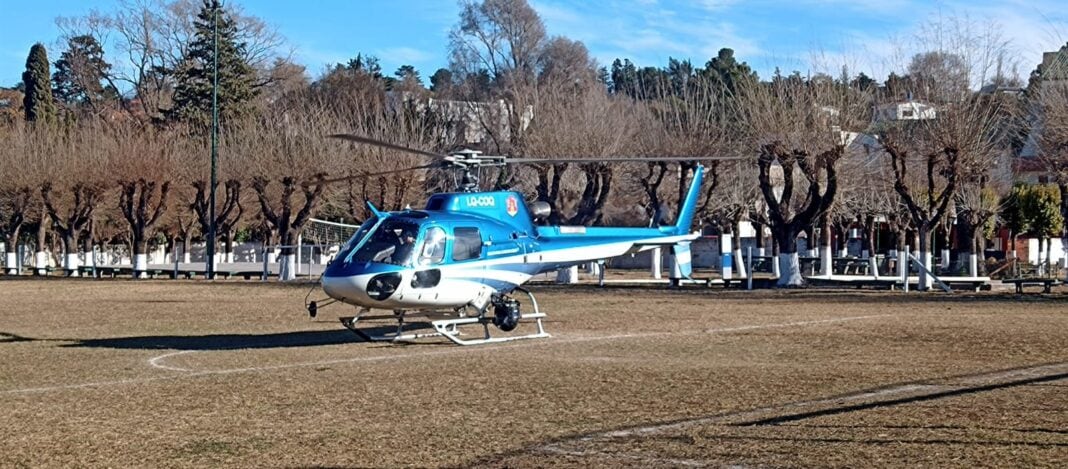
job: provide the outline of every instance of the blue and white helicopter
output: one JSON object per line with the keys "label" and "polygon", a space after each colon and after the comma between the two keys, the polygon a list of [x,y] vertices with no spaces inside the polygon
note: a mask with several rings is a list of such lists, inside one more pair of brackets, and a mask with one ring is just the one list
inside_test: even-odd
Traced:
{"label": "blue and white helicopter", "polygon": [[[532,293],[520,286],[535,275],[588,262],[669,246],[684,277],[691,273],[689,243],[699,235],[690,231],[703,178],[703,166],[698,166],[674,225],[644,228],[565,226],[539,226],[537,222],[548,218],[550,207],[545,201],[528,204],[520,193],[508,191],[479,192],[476,173],[479,168],[519,163],[571,163],[645,161],[691,161],[702,158],[535,159],[486,156],[471,150],[445,155],[413,149],[354,135],[336,135],[332,137],[423,155],[432,159],[433,163],[408,169],[328,180],[332,182],[409,170],[434,168],[457,169],[464,175],[458,192],[432,194],[423,209],[392,212],[379,211],[368,202],[374,215],[363,223],[326,268],[321,280],[322,289],[331,299],[324,304],[313,301],[306,305],[313,318],[320,307],[336,302],[357,306],[356,316],[340,318],[343,325],[368,341],[406,342],[427,337],[444,337],[461,346],[549,336],[541,323],[546,314],[540,311]],[[396,328],[358,327],[362,320],[396,320]],[[482,326],[478,338],[465,338],[459,328],[466,325]],[[373,316],[371,310],[386,310],[393,314]],[[515,296],[519,292],[530,302],[524,306]],[[533,327],[532,331],[517,331],[523,322]],[[490,324],[501,332],[496,336],[491,334]],[[405,322],[416,317],[420,322]]]}

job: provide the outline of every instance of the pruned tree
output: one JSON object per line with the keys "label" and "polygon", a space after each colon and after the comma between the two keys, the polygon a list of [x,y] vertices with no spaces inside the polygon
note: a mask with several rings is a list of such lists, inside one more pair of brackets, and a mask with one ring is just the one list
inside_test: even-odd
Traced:
{"label": "pruned tree", "polygon": [[[237,227],[244,213],[244,208],[241,202],[242,190],[242,184],[240,180],[231,178],[225,181],[223,185],[222,197],[217,196],[214,222],[216,229],[216,235],[221,237],[225,240],[223,254],[227,262],[232,262],[233,254],[234,235]],[[199,225],[200,232],[206,241],[212,223],[211,212],[209,183],[203,179],[196,179],[191,184],[195,191],[189,207]],[[188,228],[184,231],[188,232]]]}
{"label": "pruned tree", "polygon": [[522,155],[529,157],[570,157],[603,158],[605,162],[577,164],[580,173],[573,178],[567,171],[571,165],[550,163],[530,165],[536,177],[531,183],[539,200],[548,203],[552,209],[548,222],[582,225],[598,223],[602,220],[615,180],[615,168],[607,161],[624,154],[632,148],[639,127],[635,115],[635,104],[627,98],[608,96],[600,85],[590,85],[580,91],[568,87],[543,90],[541,114],[530,125],[522,149]]}
{"label": "pruned tree", "polygon": [[166,209],[171,185],[169,181],[159,182],[142,178],[135,180],[124,179],[120,181],[120,197],[119,206],[125,219],[129,225],[132,247],[133,245],[134,263],[133,268],[135,277],[143,277],[148,266],[147,255],[147,236],[155,226]]}
{"label": "pruned tree", "polygon": [[[742,98],[741,113],[749,130],[746,143],[749,151],[755,153],[759,187],[767,208],[768,223],[779,247],[779,286],[799,286],[803,284],[797,251],[796,239],[799,233],[820,221],[833,206],[838,186],[837,165],[846,153],[846,132],[861,129],[870,121],[871,98],[867,93],[832,81],[802,82],[782,80],[767,84],[750,84],[739,91]],[[773,168],[781,170],[781,185],[772,180]]]}
{"label": "pruned tree", "polygon": [[296,273],[296,254],[294,246],[304,225],[324,202],[324,175],[341,173],[342,163],[341,152],[344,147],[335,140],[326,137],[334,129],[343,128],[344,120],[321,108],[307,106],[288,110],[278,118],[259,118],[247,121],[238,129],[234,129],[227,135],[227,150],[246,165],[243,172],[251,178],[250,185],[256,197],[261,218],[274,233],[281,245],[280,280],[292,280]]}
{"label": "pruned tree", "polygon": [[43,185],[40,190],[44,205],[51,220],[52,226],[62,239],[63,249],[66,254],[64,268],[70,270],[72,275],[76,275],[80,264],[78,252],[81,248],[77,243],[91,219],[93,212],[103,192],[101,187],[80,182],[75,182],[66,188],[65,192],[69,192],[69,197],[61,201],[57,197],[52,183],[48,182]]}
{"label": "pruned tree", "polygon": [[[1039,74],[1029,92],[1031,113],[1030,126],[1038,156],[1050,177],[1060,191],[1060,214],[1063,219],[1068,219],[1068,84],[1063,80],[1057,80],[1058,75],[1054,75],[1050,70],[1045,75]],[[1064,64],[1068,62],[1068,44],[1058,51],[1054,63]],[[1068,246],[1068,230],[1060,234],[1064,243]]]}
{"label": "pruned tree", "polygon": [[[912,119],[884,122],[874,128],[890,158],[895,189],[908,212],[911,224],[916,233],[920,256],[927,269],[931,269],[931,236],[944,219],[953,200],[964,185],[969,185],[981,195],[983,185],[989,180],[998,160],[1008,147],[1007,129],[1016,114],[1014,98],[999,94],[981,94],[972,91],[999,75],[1008,51],[1008,43],[992,25],[979,25],[967,19],[951,17],[925,24],[916,40],[920,59],[911,63],[910,74],[918,75],[939,91],[932,95],[936,105],[936,116],[916,116]],[[928,289],[930,280],[921,272],[919,289]]]}
{"label": "pruned tree", "polygon": [[41,167],[38,155],[48,150],[49,141],[40,137],[48,134],[47,129],[39,129],[16,121],[10,125],[0,126],[0,138],[6,143],[0,147],[0,167],[6,168],[4,174],[0,179],[0,231],[5,247],[5,264],[10,274],[15,270],[17,261],[17,246],[22,244],[21,234],[28,225],[36,225],[34,218],[41,204],[35,192],[47,170]]}

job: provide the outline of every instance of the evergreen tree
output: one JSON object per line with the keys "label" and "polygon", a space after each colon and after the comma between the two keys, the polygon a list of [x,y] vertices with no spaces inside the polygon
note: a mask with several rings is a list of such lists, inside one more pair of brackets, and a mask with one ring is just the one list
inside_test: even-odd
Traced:
{"label": "evergreen tree", "polygon": [[72,37],[68,42],[68,48],[55,63],[56,70],[52,76],[54,96],[61,102],[71,105],[88,105],[96,108],[104,101],[118,99],[118,91],[112,86],[105,83],[106,77],[112,66],[103,58],[104,50],[94,37],[87,35]]}
{"label": "evergreen tree", "polygon": [[26,121],[51,122],[56,122],[56,109],[50,84],[50,68],[45,47],[41,43],[36,43],[31,48],[26,64],[26,70],[22,75],[25,92],[24,97],[24,105],[25,117]]}
{"label": "evergreen tree", "polygon": [[612,63],[611,70],[612,93],[623,94],[630,96],[636,97],[638,93],[638,72],[636,66],[628,59],[621,60],[616,58]]}
{"label": "evergreen tree", "polygon": [[213,28],[217,13],[218,29],[218,99],[219,119],[221,123],[233,120],[247,113],[250,108],[250,103],[257,93],[255,71],[245,58],[247,45],[239,40],[236,19],[216,0],[204,0],[204,4],[194,20],[194,37],[176,74],[176,84],[173,107],[169,117],[187,122],[196,127],[206,128],[211,126],[214,45],[213,38]]}
{"label": "evergreen tree", "polygon": [[441,93],[446,91],[453,86],[453,76],[452,72],[444,68],[440,68],[430,77],[431,87],[431,91]]}
{"label": "evergreen tree", "polygon": [[717,57],[713,58],[706,63],[705,75],[719,81],[727,92],[733,94],[737,92],[740,85],[743,81],[748,80],[755,83],[758,79],[758,75],[744,62],[739,62],[735,59],[733,49],[727,48],[723,48],[718,51]]}
{"label": "evergreen tree", "polygon": [[417,82],[421,83],[421,79],[418,72],[413,65],[401,65],[394,73],[397,79],[402,81],[407,80],[413,80]]}

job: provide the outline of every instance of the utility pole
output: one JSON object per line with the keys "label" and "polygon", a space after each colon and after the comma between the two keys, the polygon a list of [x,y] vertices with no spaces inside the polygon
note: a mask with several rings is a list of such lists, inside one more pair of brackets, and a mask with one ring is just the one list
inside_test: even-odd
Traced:
{"label": "utility pole", "polygon": [[217,97],[218,87],[218,14],[220,7],[219,1],[213,1],[213,77],[212,102],[211,164],[209,206],[209,230],[206,249],[207,256],[206,277],[213,280],[215,276],[216,226],[216,213],[217,159],[218,109]]}

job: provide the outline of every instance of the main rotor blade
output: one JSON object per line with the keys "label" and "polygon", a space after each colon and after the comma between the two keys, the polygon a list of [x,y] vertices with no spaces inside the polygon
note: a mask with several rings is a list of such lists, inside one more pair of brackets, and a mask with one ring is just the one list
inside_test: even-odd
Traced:
{"label": "main rotor blade", "polygon": [[432,163],[430,164],[387,171],[367,173],[337,178],[325,179],[320,182],[322,184],[330,184],[339,182],[343,182],[351,180],[362,179],[370,177],[386,175],[411,171],[434,168],[440,165],[436,163]]}
{"label": "main rotor blade", "polygon": [[733,157],[632,157],[610,158],[506,158],[505,163],[535,164],[544,163],[550,164],[557,163],[602,163],[625,162],[648,162],[652,163],[659,162],[698,161],[707,161],[711,160],[718,161],[740,160],[745,158],[738,156]]}
{"label": "main rotor blade", "polygon": [[420,150],[370,138],[351,134],[333,134],[328,136],[329,137],[386,148],[440,159],[446,158],[446,155]]}

